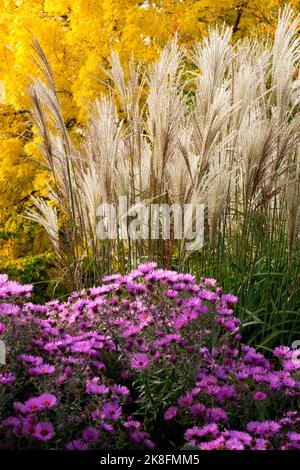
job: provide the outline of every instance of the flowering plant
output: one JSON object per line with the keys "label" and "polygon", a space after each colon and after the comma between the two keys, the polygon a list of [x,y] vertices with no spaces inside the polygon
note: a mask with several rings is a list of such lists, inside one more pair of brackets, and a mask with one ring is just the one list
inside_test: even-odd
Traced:
{"label": "flowering plant", "polygon": [[28,301],[32,287],[9,281],[6,275],[0,275],[0,334],[7,347],[7,364],[2,367],[0,375],[0,440],[2,448],[25,449],[30,448],[82,450],[87,449],[177,449],[186,446],[196,446],[202,449],[300,449],[300,415],[297,409],[300,386],[299,375],[300,365],[292,360],[292,351],[287,347],[278,346],[273,352],[273,358],[269,359],[251,347],[241,343],[240,322],[234,315],[234,306],[238,300],[236,296],[224,293],[214,279],[202,278],[198,284],[194,276],[156,268],[155,263],[145,263],[125,276],[117,275],[103,277],[101,285],[74,293],[64,302],[56,300],[39,306]]}

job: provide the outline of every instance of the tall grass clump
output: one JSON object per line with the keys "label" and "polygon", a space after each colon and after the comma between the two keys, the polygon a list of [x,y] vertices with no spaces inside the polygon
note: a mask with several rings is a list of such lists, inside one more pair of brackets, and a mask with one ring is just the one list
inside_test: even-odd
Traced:
{"label": "tall grass clump", "polygon": [[[112,52],[106,81],[108,92],[98,97],[89,110],[89,120],[79,144],[72,142],[65,125],[50,66],[39,44],[35,42],[38,63],[45,79],[35,78],[29,89],[33,116],[50,179],[48,200],[34,199],[35,209],[27,211],[27,216],[44,226],[52,243],[62,275],[71,289],[77,289],[114,269],[123,272],[148,259],[153,259],[165,267],[174,267],[221,279],[225,288],[236,292],[240,299],[238,313],[250,339],[264,348],[270,348],[273,342],[293,340],[299,331],[300,286],[299,253],[300,189],[300,114],[299,101],[300,85],[299,62],[300,56],[299,17],[288,6],[280,13],[275,38],[246,38],[233,45],[231,28],[212,29],[204,40],[187,51],[175,39],[163,49],[158,59],[147,68],[131,60],[126,71],[122,68],[118,54]],[[139,240],[123,239],[120,226],[115,240],[97,238],[98,206],[103,203],[114,203],[117,207],[120,195],[138,212],[129,214],[129,218],[138,214],[140,203],[205,204],[205,242],[203,248],[193,252],[186,250],[186,239],[153,240],[146,223]]]}

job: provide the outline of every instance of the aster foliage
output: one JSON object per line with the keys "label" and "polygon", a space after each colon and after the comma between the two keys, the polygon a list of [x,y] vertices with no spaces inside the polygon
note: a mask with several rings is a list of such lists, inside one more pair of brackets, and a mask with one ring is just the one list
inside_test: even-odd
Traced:
{"label": "aster foliage", "polygon": [[72,294],[64,303],[57,300],[42,305],[34,304],[28,300],[33,286],[22,286],[9,280],[5,274],[0,276],[0,333],[7,346],[7,363],[0,371],[0,436],[1,448],[26,449],[30,448],[79,450],[90,449],[179,449],[185,446],[196,446],[203,450],[218,449],[300,449],[300,416],[298,410],[300,387],[300,363],[294,360],[290,348],[282,346],[275,348],[271,361],[253,348],[241,343],[240,322],[234,315],[234,308],[238,300],[235,295],[224,293],[213,278],[202,278],[199,284],[192,275],[157,268],[154,262],[142,264],[125,276],[118,274],[104,277],[101,284]]}

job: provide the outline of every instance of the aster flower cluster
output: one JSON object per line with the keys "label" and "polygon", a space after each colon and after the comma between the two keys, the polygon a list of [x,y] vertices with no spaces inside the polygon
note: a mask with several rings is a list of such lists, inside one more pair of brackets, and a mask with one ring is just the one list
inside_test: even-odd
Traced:
{"label": "aster flower cluster", "polygon": [[203,278],[198,283],[193,275],[158,269],[154,263],[144,263],[124,277],[119,274],[103,277],[101,285],[73,293],[64,303],[56,300],[40,305],[27,301],[33,286],[23,286],[9,280],[6,275],[0,275],[0,337],[7,346],[7,364],[1,367],[0,376],[0,447],[14,449],[43,448],[76,450],[95,449],[127,449],[180,448],[184,446],[196,446],[203,450],[218,449],[240,450],[247,449],[300,449],[300,416],[298,410],[300,391],[300,365],[292,361],[292,351],[286,346],[276,347],[271,360],[253,348],[241,343],[240,321],[234,314],[234,307],[238,300],[236,296],[224,293],[215,280]]}

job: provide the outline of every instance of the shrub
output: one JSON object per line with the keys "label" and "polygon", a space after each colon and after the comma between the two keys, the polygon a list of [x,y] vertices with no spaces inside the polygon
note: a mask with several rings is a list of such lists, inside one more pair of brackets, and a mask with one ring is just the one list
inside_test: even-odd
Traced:
{"label": "shrub", "polygon": [[144,263],[124,277],[119,274],[104,277],[101,285],[74,293],[63,303],[55,300],[40,306],[27,301],[33,286],[24,286],[8,280],[6,275],[0,276],[0,298],[1,337],[7,345],[7,364],[2,367],[0,378],[0,414],[2,418],[0,429],[1,448],[25,449],[29,448],[56,449],[138,449],[142,448],[177,449],[186,446],[196,446],[202,449],[300,449],[300,416],[296,406],[300,388],[299,375],[300,364],[293,360],[292,351],[287,347],[276,347],[271,361],[251,347],[240,343],[239,320],[233,315],[237,296],[222,292],[214,279],[202,278],[200,283],[196,283],[194,276],[156,268],[155,263]]}

